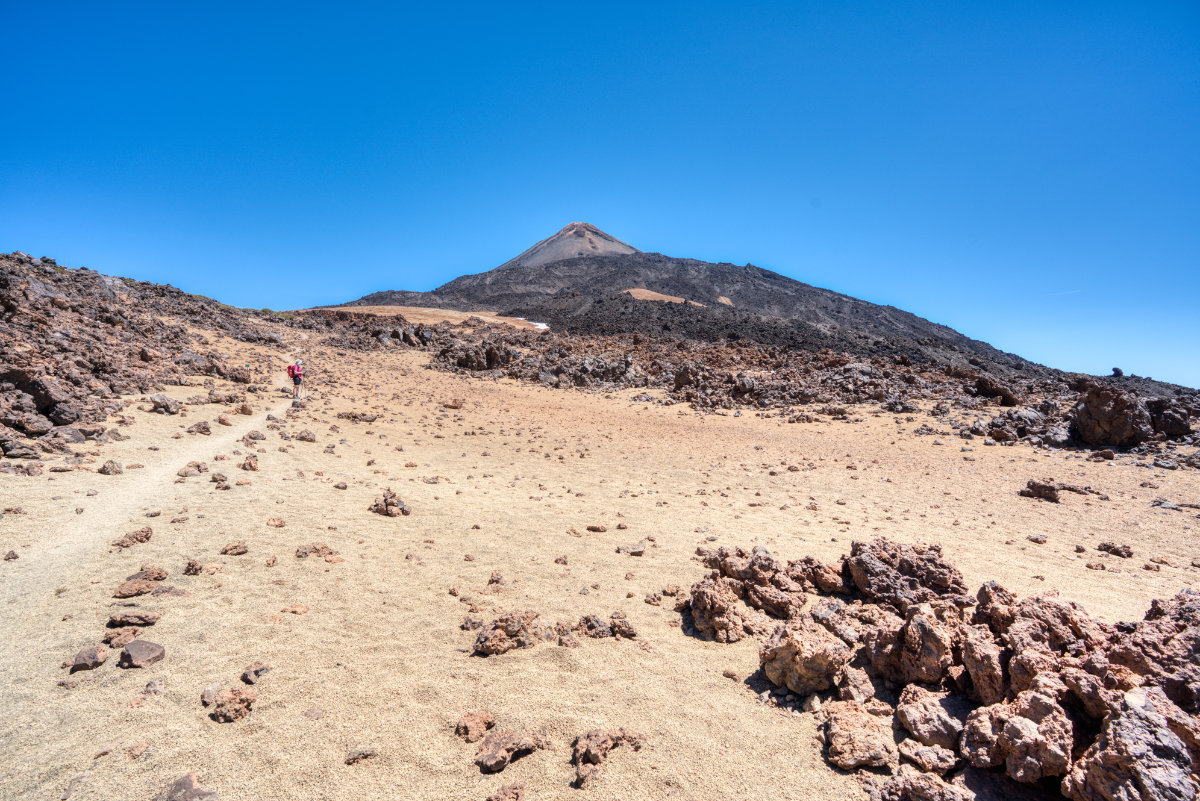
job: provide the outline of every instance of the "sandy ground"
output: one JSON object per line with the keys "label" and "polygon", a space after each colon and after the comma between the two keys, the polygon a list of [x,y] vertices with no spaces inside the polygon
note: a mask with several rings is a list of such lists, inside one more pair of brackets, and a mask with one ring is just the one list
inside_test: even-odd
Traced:
{"label": "sandy ground", "polygon": [[[756,643],[720,645],[685,636],[669,599],[656,608],[642,598],[672,582],[687,587],[705,572],[693,556],[698,544],[767,545],[778,557],[835,559],[857,538],[939,542],[973,587],[991,578],[1022,594],[1056,590],[1108,621],[1140,617],[1150,600],[1199,583],[1196,512],[1152,509],[1152,498],[1200,503],[1200,474],[1157,470],[1129,457],[1096,464],[1077,455],[911,434],[924,422],[863,409],[864,421],[785,425],[778,417],[700,415],[685,407],[634,403],[635,392],[601,395],[458,377],[425,369],[426,354],[338,355],[307,352],[307,406],[293,413],[282,386],[253,400],[254,412],[205,436],[182,434],[187,425],[229,411],[216,405],[189,406],[186,418],[131,411],[130,440],[102,447],[88,471],[0,478],[0,508],[23,507],[0,518],[0,552],[15,549],[21,558],[0,564],[0,622],[9,639],[1,654],[0,799],[59,798],[75,782],[71,799],[149,799],[189,770],[224,799],[483,799],[507,782],[523,783],[530,799],[840,799],[864,797],[856,779],[825,767],[813,717],[763,706],[746,680],[758,666]],[[163,616],[143,637],[166,647],[166,659],[145,669],[119,670],[116,650],[100,669],[69,675],[59,664],[100,639],[109,613],[124,606],[111,591],[144,563],[163,567],[187,597],[140,597],[132,601]],[[548,644],[491,658],[470,656],[474,633],[459,628],[472,603],[485,621],[506,610],[533,609],[552,622],[623,610],[639,632],[635,641],[586,640],[573,650]],[[488,777],[474,766],[475,747],[455,738],[452,725],[467,710],[489,710],[503,727],[532,729],[553,744]],[[571,789],[570,742],[588,728],[622,726],[646,735],[643,751],[616,750],[587,789]],[[210,721],[198,697],[211,682],[236,687],[242,670],[257,659],[270,665],[249,718],[228,725]],[[1016,496],[1032,477],[1090,485],[1111,498],[1069,494],[1057,506]],[[177,482],[176,471],[192,459],[249,484],[218,492],[207,474]],[[412,508],[412,516],[388,518],[367,511],[384,486],[393,488]],[[279,375],[289,354],[230,346],[231,355]],[[148,523],[152,541],[115,553],[109,542]],[[346,561],[295,558],[297,546],[326,542]],[[256,428],[259,473],[236,469],[249,448],[239,440]],[[1094,551],[1102,539],[1130,543],[1136,558],[1123,560]],[[145,467],[106,477],[93,469],[108,458]],[[615,546],[654,537],[644,557],[618,555]],[[349,767],[344,756],[357,746],[377,749],[378,757]],[[183,576],[188,559],[221,566],[218,573]],[[382,415],[369,425],[336,418],[347,410]],[[221,556],[220,548],[239,539],[250,546],[245,556]],[[316,434],[314,443],[280,438],[306,429]],[[1155,573],[1142,568],[1151,556],[1172,562]],[[1122,572],[1088,571],[1087,561],[1102,561]],[[167,393],[181,400],[201,390],[178,386]]]}
{"label": "sandy ground", "polygon": [[705,304],[689,300],[676,296],[672,296],[646,289],[640,288],[631,288],[622,291],[636,299],[645,300],[650,300],[674,303],[688,303],[695,306],[704,307]]}
{"label": "sandy ground", "polygon": [[346,311],[358,314],[371,314],[385,316],[403,315],[409,322],[431,325],[441,322],[459,324],[473,317],[494,325],[507,325],[517,328],[542,330],[545,326],[521,318],[504,316],[488,311],[479,311],[465,312],[453,310],[424,307],[398,306],[361,306],[357,307],[323,307],[316,310]]}

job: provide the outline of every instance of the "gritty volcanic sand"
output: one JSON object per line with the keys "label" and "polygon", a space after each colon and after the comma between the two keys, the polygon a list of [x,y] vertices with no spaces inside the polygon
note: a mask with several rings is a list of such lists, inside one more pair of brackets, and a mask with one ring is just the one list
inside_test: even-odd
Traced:
{"label": "gritty volcanic sand", "polygon": [[[480,799],[511,782],[525,784],[529,799],[841,799],[865,797],[856,779],[825,766],[814,717],[763,706],[746,680],[759,666],[754,640],[724,646],[685,636],[668,597],[659,608],[642,599],[672,582],[686,588],[706,572],[693,556],[698,545],[767,545],[777,557],[835,559],[857,538],[939,542],[973,588],[993,578],[1022,595],[1055,589],[1106,621],[1140,618],[1150,601],[1197,583],[1196,513],[1151,509],[1152,498],[1200,502],[1199,474],[1142,468],[1130,456],[1098,464],[1080,456],[910,433],[935,418],[856,410],[865,421],[785,425],[779,418],[702,416],[685,407],[633,403],[634,391],[605,396],[457,376],[424,368],[429,355],[413,352],[349,356],[316,346],[306,352],[308,406],[285,420],[284,431],[312,430],[317,442],[283,441],[265,416],[285,417],[291,405],[282,386],[253,400],[254,416],[234,416],[210,436],[173,435],[227,408],[191,405],[185,418],[134,411],[129,440],[102,447],[89,471],[0,478],[1,507],[24,507],[0,518],[0,551],[17,550],[20,560],[0,563],[3,629],[0,799],[59,798],[78,776],[71,799],[150,799],[189,770],[224,799]],[[163,567],[188,596],[133,599],[163,617],[143,637],[166,647],[166,659],[145,669],[119,670],[115,648],[102,668],[69,676],[59,663],[100,640],[109,613],[122,608],[111,591],[144,563]],[[639,632],[636,640],[588,640],[572,650],[547,644],[486,659],[469,655],[475,633],[459,629],[472,601],[485,621],[506,610],[535,609],[549,622],[623,610]],[[488,777],[472,763],[476,749],[453,736],[454,722],[467,710],[488,710],[507,728],[529,728],[552,743]],[[646,735],[645,749],[617,748],[587,789],[572,789],[569,744],[586,729],[623,727]],[[256,659],[273,667],[256,685],[259,699],[247,719],[226,725],[210,721],[198,698],[206,685],[239,686],[238,675]],[[1112,500],[1066,493],[1057,506],[1016,496],[1028,478],[1092,485]],[[232,359],[278,375],[290,355],[224,341]],[[176,471],[192,459],[249,484],[218,492],[207,474],[176,483]],[[385,518],[367,509],[389,485],[413,508],[410,517]],[[260,429],[259,473],[236,469],[248,449],[239,439]],[[345,562],[295,558],[297,546],[327,542]],[[109,542],[149,523],[152,541],[113,553]],[[1136,556],[1125,561],[1094,550],[1101,540],[1130,543]],[[93,472],[106,459],[145,465],[114,477]],[[614,551],[646,536],[656,540],[640,559]],[[223,565],[216,574],[182,575],[188,559]],[[347,767],[346,753],[357,747],[376,748],[378,757]],[[369,425],[336,418],[339,410],[382,414]],[[222,546],[245,539],[249,554],[222,557]],[[1175,562],[1156,573],[1141,569],[1155,555]],[[199,386],[167,388],[180,400],[202,391]],[[1088,571],[1087,561],[1102,561],[1121,573]],[[161,695],[142,692],[152,679],[164,683]],[[281,613],[295,604],[309,607],[305,615]],[[493,570],[506,582],[488,588]],[[124,749],[146,744],[138,759]]]}

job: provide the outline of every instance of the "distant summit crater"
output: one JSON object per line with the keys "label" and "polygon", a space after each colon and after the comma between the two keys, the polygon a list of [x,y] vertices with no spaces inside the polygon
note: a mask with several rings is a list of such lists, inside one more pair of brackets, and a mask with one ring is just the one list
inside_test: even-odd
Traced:
{"label": "distant summit crater", "polygon": [[502,270],[519,267],[534,267],[567,259],[589,256],[623,255],[641,252],[635,248],[586,222],[572,222],[550,237],[539,242],[498,268]]}

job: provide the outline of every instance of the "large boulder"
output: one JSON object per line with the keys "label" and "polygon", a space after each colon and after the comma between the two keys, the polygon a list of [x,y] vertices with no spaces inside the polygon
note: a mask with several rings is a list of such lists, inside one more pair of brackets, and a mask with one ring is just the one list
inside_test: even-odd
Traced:
{"label": "large boulder", "polygon": [[853,701],[835,701],[826,706],[825,738],[827,746],[827,757],[832,764],[845,770],[863,767],[894,767],[898,764],[899,756],[889,719],[871,714],[863,705]]}
{"label": "large boulder", "polygon": [[1000,735],[999,746],[1004,755],[1007,775],[1020,782],[1033,783],[1044,778],[1065,775],[1070,765],[1074,733],[1072,721],[1053,697],[1031,690],[1020,694],[1014,702]]}
{"label": "large boulder", "polygon": [[1152,438],[1154,434],[1153,422],[1145,403],[1138,396],[1113,387],[1099,384],[1089,384],[1082,393],[1072,413],[1072,419],[1075,435],[1086,444],[1096,446],[1131,447]]}
{"label": "large boulder", "polygon": [[938,684],[953,663],[953,634],[947,625],[939,620],[928,606],[914,606],[909,609],[906,620],[898,628],[880,627],[867,632],[865,640],[872,667],[885,678],[900,685],[913,683]]}
{"label": "large boulder", "polygon": [[1154,431],[1172,439],[1186,436],[1192,433],[1189,411],[1175,399],[1161,398],[1151,398],[1146,400],[1146,405],[1151,417],[1151,421]]}
{"label": "large boulder", "polygon": [[690,596],[690,608],[696,632],[703,638],[727,643],[739,641],[747,636],[763,635],[771,630],[772,625],[767,617],[741,603],[745,592],[743,583],[723,576],[716,571],[692,586]]}
{"label": "large boulder", "polygon": [[810,620],[799,619],[777,628],[773,635],[760,649],[760,662],[765,675],[776,686],[784,687],[799,695],[808,695],[832,687],[839,673],[853,656],[851,649],[840,639],[825,628]]}
{"label": "large boulder", "polygon": [[916,740],[925,746],[938,746],[948,749],[957,749],[966,717],[970,711],[969,704],[948,692],[934,692],[915,684],[910,684],[901,692],[896,710],[896,718]]}
{"label": "large boulder", "polygon": [[949,600],[967,606],[972,604],[962,574],[954,567],[943,560],[940,546],[921,543],[910,545],[881,539],[870,542],[854,541],[846,565],[856,587],[870,601],[891,604],[903,613],[911,605],[939,599]]}

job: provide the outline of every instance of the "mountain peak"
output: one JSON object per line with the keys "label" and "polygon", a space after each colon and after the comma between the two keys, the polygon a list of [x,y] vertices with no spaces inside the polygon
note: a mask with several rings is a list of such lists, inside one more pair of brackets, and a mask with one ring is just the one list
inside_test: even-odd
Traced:
{"label": "mountain peak", "polygon": [[638,253],[637,249],[606,233],[590,223],[578,221],[570,223],[552,236],[539,242],[519,255],[502,265],[498,269],[539,266],[553,262],[583,256],[599,256]]}

